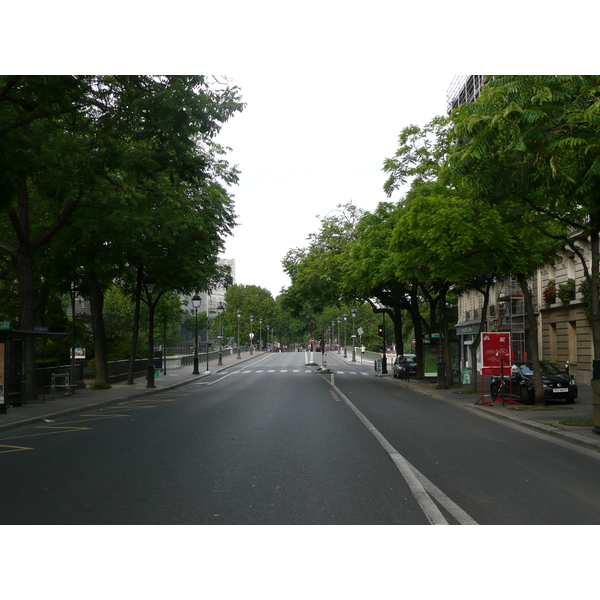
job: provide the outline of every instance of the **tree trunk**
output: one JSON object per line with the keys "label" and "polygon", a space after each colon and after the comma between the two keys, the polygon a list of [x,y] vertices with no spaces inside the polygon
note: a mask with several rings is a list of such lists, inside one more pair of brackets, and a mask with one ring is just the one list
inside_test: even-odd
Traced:
{"label": "tree trunk", "polygon": [[143,266],[138,267],[135,298],[135,307],[133,328],[131,349],[128,368],[128,374],[127,385],[133,385],[134,381],[135,362],[137,357],[137,347],[139,335],[140,310],[141,304],[141,297],[143,278]]}
{"label": "tree trunk", "polygon": [[404,344],[402,334],[402,310],[399,305],[395,305],[392,315],[395,331],[395,338],[396,354],[404,355]]}
{"label": "tree trunk", "polygon": [[541,371],[539,355],[538,330],[538,321],[537,317],[534,313],[533,297],[527,281],[527,276],[523,274],[518,274],[517,277],[524,297],[525,311],[528,317],[529,329],[529,345],[531,353],[531,358],[534,374],[535,402],[536,406],[545,406],[543,382]]}
{"label": "tree trunk", "polygon": [[[12,260],[17,274],[19,294],[19,328],[23,331],[33,331],[35,323],[34,304],[33,257],[28,247],[20,246],[16,255]],[[24,357],[25,400],[29,401],[37,399],[36,362],[36,346],[35,339],[25,339],[24,344]]]}
{"label": "tree trunk", "polygon": [[481,336],[485,329],[486,322],[489,303],[489,294],[491,286],[493,282],[493,277],[489,277],[487,280],[485,289],[474,288],[484,296],[484,300],[478,334],[475,337],[470,347],[472,370],[472,380],[473,390],[477,391],[478,386],[477,369],[477,350],[481,342]]}
{"label": "tree trunk", "polygon": [[598,287],[598,283],[600,251],[599,227],[593,227],[591,233],[591,262],[590,277],[591,281],[588,282],[590,296],[590,306],[589,310],[590,318],[590,326],[592,331],[593,349],[593,359],[600,359],[600,292]]}
{"label": "tree trunk", "polygon": [[95,383],[108,383],[109,376],[106,338],[103,317],[104,294],[98,283],[96,272],[94,270],[85,272],[84,277],[88,286],[90,295],[90,303],[92,327],[94,343],[95,365]]}
{"label": "tree trunk", "polygon": [[424,378],[424,355],[423,332],[421,318],[418,305],[418,289],[416,284],[414,284],[411,294],[411,310],[410,312],[414,330],[415,338],[415,351],[417,359],[417,377],[421,379]]}

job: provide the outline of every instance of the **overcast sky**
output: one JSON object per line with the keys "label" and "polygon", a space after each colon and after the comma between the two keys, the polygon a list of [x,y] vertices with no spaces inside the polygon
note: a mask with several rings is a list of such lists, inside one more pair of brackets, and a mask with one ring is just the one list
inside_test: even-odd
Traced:
{"label": "overcast sky", "polygon": [[229,74],[233,85],[240,86],[247,108],[226,124],[218,140],[233,149],[228,155],[231,164],[237,164],[241,172],[239,185],[232,189],[239,223],[228,241],[224,256],[236,260],[236,283],[257,285],[268,289],[275,296],[290,283],[280,262],[290,248],[307,246],[307,235],[318,230],[322,216],[348,202],[370,211],[387,198],[382,188],[386,177],[382,169],[383,160],[395,153],[399,131],[411,124],[423,125],[436,115],[445,114],[447,90],[456,74],[449,72],[404,73],[400,69],[380,78],[359,77],[356,72],[316,71],[309,74],[281,73],[271,77]]}

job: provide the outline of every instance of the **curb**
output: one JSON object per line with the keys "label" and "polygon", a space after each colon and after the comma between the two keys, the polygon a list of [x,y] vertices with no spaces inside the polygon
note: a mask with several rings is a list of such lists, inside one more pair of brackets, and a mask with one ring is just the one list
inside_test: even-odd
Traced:
{"label": "curb", "polygon": [[480,412],[485,415],[536,431],[538,433],[550,436],[585,448],[596,452],[600,452],[600,439],[596,441],[572,432],[560,430],[554,427],[533,421],[517,418],[510,415],[502,414],[494,411],[484,406],[480,406],[469,403],[458,403],[432,390],[424,390],[419,388],[418,384],[411,384],[407,381],[400,384],[407,388],[459,406]]}

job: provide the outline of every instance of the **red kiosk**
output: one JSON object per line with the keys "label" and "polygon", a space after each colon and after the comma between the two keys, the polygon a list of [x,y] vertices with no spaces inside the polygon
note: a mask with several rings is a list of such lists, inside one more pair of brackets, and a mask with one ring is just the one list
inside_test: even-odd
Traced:
{"label": "red kiosk", "polygon": [[[494,404],[521,404],[512,399],[512,378],[510,377],[511,363],[511,357],[510,332],[486,332],[482,334],[482,355],[481,382],[482,394],[475,404],[488,406]],[[505,366],[508,369],[510,390],[509,396],[509,400],[505,402],[500,396],[492,401],[488,401],[485,396],[485,375],[500,375],[503,379]]]}

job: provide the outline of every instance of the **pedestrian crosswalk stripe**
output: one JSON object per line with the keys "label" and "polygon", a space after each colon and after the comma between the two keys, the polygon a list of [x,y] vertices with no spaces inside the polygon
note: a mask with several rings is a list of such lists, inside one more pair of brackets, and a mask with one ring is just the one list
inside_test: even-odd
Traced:
{"label": "pedestrian crosswalk stripe", "polygon": [[[257,373],[264,373],[266,370],[253,370],[249,369],[249,370],[226,371],[222,371],[221,374],[224,375],[238,374],[240,373],[244,374]],[[337,374],[344,375],[344,374],[357,375],[357,374],[364,375],[369,375],[366,371],[357,372],[353,371],[333,371]],[[299,369],[280,369],[279,372],[284,373],[290,372],[297,373],[303,372]],[[278,371],[275,369],[271,369],[265,372],[269,373],[274,373]],[[313,373],[313,370],[309,369],[305,369],[303,373]]]}

